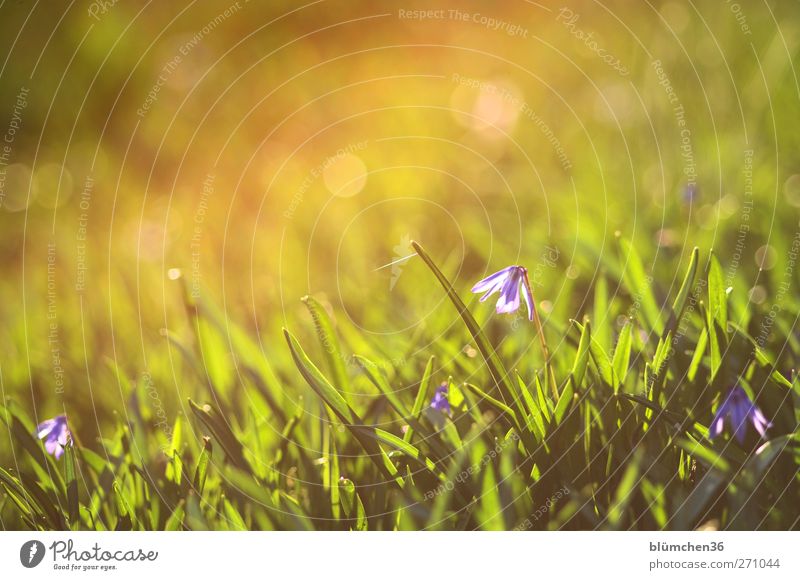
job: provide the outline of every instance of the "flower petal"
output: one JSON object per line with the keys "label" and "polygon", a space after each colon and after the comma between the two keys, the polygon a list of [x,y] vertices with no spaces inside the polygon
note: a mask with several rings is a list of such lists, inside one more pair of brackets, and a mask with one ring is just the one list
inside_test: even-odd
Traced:
{"label": "flower petal", "polygon": [[494,273],[475,284],[471,291],[474,293],[481,293],[490,289],[494,289],[497,284],[503,285],[502,284],[513,270],[514,270],[515,266],[510,266]]}
{"label": "flower petal", "polygon": [[751,415],[751,421],[753,425],[759,434],[762,438],[766,438],[766,430],[771,427],[771,423],[765,418],[763,414],[758,407],[754,406]]}
{"label": "flower petal", "polygon": [[534,310],[535,306],[534,304],[533,297],[531,294],[527,277],[527,273],[523,274],[522,289],[522,295],[525,301],[527,307],[528,313],[528,317],[529,321],[533,321],[534,317]]}
{"label": "flower petal", "polygon": [[65,446],[67,445],[71,437],[71,434],[65,423],[64,425],[62,425],[57,437],[56,440],[60,445]]}
{"label": "flower petal", "polygon": [[490,287],[486,293],[480,298],[480,302],[484,302],[495,293],[503,287],[505,280],[498,280],[494,286]]}
{"label": "flower petal", "polygon": [[37,426],[37,438],[41,439],[48,436],[52,432],[56,425],[56,419],[51,419],[43,422]]}
{"label": "flower petal", "polygon": [[436,390],[431,400],[430,407],[434,410],[449,414],[451,410],[449,401],[447,397],[448,391],[447,385],[440,385]]}
{"label": "flower petal", "polygon": [[497,313],[508,313],[516,311],[520,305],[520,275],[515,273],[507,279],[501,291],[500,296],[496,305],[496,309]]}
{"label": "flower petal", "polygon": [[709,438],[714,438],[720,435],[724,428],[724,415],[722,415],[718,412],[713,421],[711,428],[709,432]]}
{"label": "flower petal", "polygon": [[60,446],[58,442],[55,439],[49,438],[45,441],[44,445],[47,452],[52,455],[56,454]]}
{"label": "flower petal", "polygon": [[748,416],[751,403],[747,399],[746,403],[740,400],[733,403],[731,406],[730,414],[732,426],[735,436],[740,443],[743,443],[746,431],[746,420]]}

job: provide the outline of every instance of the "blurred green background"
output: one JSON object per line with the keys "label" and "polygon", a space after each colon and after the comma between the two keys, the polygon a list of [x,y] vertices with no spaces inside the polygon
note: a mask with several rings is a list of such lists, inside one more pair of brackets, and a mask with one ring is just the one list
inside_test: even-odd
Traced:
{"label": "blurred green background", "polygon": [[[231,2],[5,3],[0,10],[0,134],[4,134],[0,223],[3,275],[0,281],[0,378],[3,396],[15,398],[39,420],[65,411],[84,442],[103,435],[115,414],[125,418],[127,392],[107,364],[112,359],[130,377],[150,376],[169,422],[185,411],[186,397],[198,391],[198,379],[166,337],[194,340],[183,294],[217,304],[222,318],[258,338],[273,375],[289,390],[300,383],[279,331],[284,324],[310,336],[308,314],[298,298],[312,292],[336,314],[344,332],[360,332],[388,358],[424,361],[423,349],[457,324],[441,293],[414,259],[394,268],[374,269],[411,253],[409,239],[420,240],[465,290],[484,275],[514,262],[528,266],[548,329],[580,316],[617,231],[633,240],[662,300],[675,293],[693,245],[717,252],[729,283],[762,314],[778,303],[780,284],[791,284],[779,303],[788,313],[798,277],[787,270],[800,207],[800,137],[796,128],[800,87],[794,66],[800,23],[795,3],[573,2],[565,6],[531,2],[311,2]],[[10,457],[11,439],[0,436],[0,464]],[[616,282],[608,292],[625,294]]]}

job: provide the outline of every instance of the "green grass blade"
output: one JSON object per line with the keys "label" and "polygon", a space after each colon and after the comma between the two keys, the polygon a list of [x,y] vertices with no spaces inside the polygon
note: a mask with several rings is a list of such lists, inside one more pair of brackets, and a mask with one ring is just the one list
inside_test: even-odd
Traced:
{"label": "green grass blade", "polygon": [[546,423],[550,423],[552,415],[552,410],[550,401],[545,394],[545,389],[537,373],[534,377],[534,383],[536,387],[536,392],[537,400],[543,416]]}
{"label": "green grass blade", "polygon": [[622,522],[625,511],[633,499],[636,485],[639,476],[641,459],[641,454],[636,453],[630,460],[619,484],[616,489],[613,501],[608,512],[608,522],[614,528],[618,528]]}
{"label": "green grass blade", "polygon": [[694,348],[695,348],[691,362],[687,371],[687,378],[690,382],[694,382],[696,376],[705,355],[706,349],[708,342],[708,333],[705,327],[702,330],[697,342]]}
{"label": "green grass blade", "polygon": [[42,523],[46,520],[47,516],[45,509],[35,501],[35,500],[28,492],[22,482],[11,473],[0,467],[0,483],[15,501],[20,509],[25,513],[30,514],[32,518]]}
{"label": "green grass blade", "polygon": [[518,418],[515,412],[511,408],[500,401],[492,397],[473,384],[469,383],[463,383],[467,388],[478,396],[480,400],[484,401],[499,412],[503,416],[507,418],[513,427],[517,428],[519,427]]}
{"label": "green grass blade", "polygon": [[188,400],[191,409],[200,420],[210,431],[220,445],[223,451],[230,461],[240,469],[250,471],[249,466],[244,457],[242,444],[236,437],[231,430],[226,420],[217,413],[214,408],[207,404],[202,407],[198,405],[191,399]]}
{"label": "green grass blade", "polygon": [[687,304],[688,298],[693,286],[698,266],[699,258],[699,248],[695,247],[692,252],[690,259],[690,263],[685,277],[673,304],[673,312],[666,330],[670,331],[674,334],[679,325]]}
{"label": "green grass blade", "polygon": [[203,437],[203,448],[198,459],[193,478],[193,485],[198,494],[202,496],[207,480],[209,463],[213,453],[213,446],[209,437]]}
{"label": "green grass blade", "polygon": [[594,337],[598,344],[605,352],[609,352],[611,348],[611,314],[609,310],[610,303],[608,299],[608,285],[606,276],[604,271],[601,271],[596,279],[595,288],[593,310],[593,319],[595,328],[594,333]]}
{"label": "green grass blade", "polygon": [[416,447],[404,441],[400,438],[382,429],[376,428],[370,430],[378,440],[399,451],[416,462],[419,466],[429,470],[432,474],[440,479],[444,479],[446,474],[438,467],[436,463],[429,458],[423,455],[421,451]]}
{"label": "green grass blade", "polygon": [[223,508],[229,529],[236,531],[247,531],[248,527],[240,514],[227,498],[223,498]]}
{"label": "green grass blade", "polygon": [[338,483],[339,487],[342,508],[346,516],[354,521],[353,529],[359,531],[367,530],[367,520],[363,504],[356,490],[355,485],[352,481],[346,478],[341,478]]}
{"label": "green grass blade", "polygon": [[[574,383],[572,388],[576,390],[580,388],[586,373],[588,363],[591,340],[591,325],[588,320],[581,329],[581,335],[571,373],[571,379]],[[573,323],[577,324],[574,320]]]}
{"label": "green grass blade", "polygon": [[39,482],[44,485],[44,489],[49,489],[63,496],[66,492],[65,484],[62,476],[60,467],[51,455],[47,453],[42,442],[34,437],[34,430],[26,426],[27,422],[18,409],[8,409],[10,416],[5,418],[10,421],[9,426],[13,442],[21,446],[31,460],[30,464],[36,473]]}
{"label": "green grass blade", "polygon": [[65,467],[65,476],[67,503],[68,518],[71,529],[76,530],[79,522],[79,507],[78,486],[76,464],[75,450],[72,444],[66,446],[64,451]]}
{"label": "green grass blade", "polygon": [[508,371],[504,368],[492,346],[448,279],[439,269],[424,249],[417,242],[413,241],[411,243],[415,251],[423,260],[436,277],[470,333],[480,352],[504,403],[509,404],[524,414],[519,398],[514,396],[514,390]]}
{"label": "green grass blade", "polygon": [[525,383],[521,376],[517,372],[517,381],[524,401],[528,409],[527,423],[530,430],[536,434],[539,441],[543,441],[546,435],[546,430],[543,412],[533,393]]}
{"label": "green grass blade", "polygon": [[708,272],[708,297],[709,301],[708,314],[716,323],[719,328],[723,330],[727,328],[728,317],[727,294],[724,284],[724,274],[717,258],[715,254],[712,253],[709,259]]}
{"label": "green grass blade", "polygon": [[[430,393],[431,380],[435,358],[433,355],[428,360],[418,389],[412,409],[411,416],[418,421],[423,410],[427,405],[432,395]],[[409,425],[404,435],[403,440],[410,443],[414,433],[413,428]]]}
{"label": "green grass blade", "polygon": [[479,522],[480,529],[486,531],[502,531],[506,529],[503,517],[504,512],[500,495],[500,488],[493,463],[488,463],[482,470],[481,490],[476,511],[476,517]]}
{"label": "green grass blade", "polygon": [[401,399],[389,384],[377,365],[363,356],[355,355],[354,358],[364,370],[370,380],[388,400],[392,406],[402,418],[408,420],[412,415],[407,408]]}
{"label": "green grass blade", "polygon": [[487,366],[495,384],[504,397],[512,398],[512,389],[507,385],[508,373],[502,365],[494,349],[486,338],[477,322],[471,314],[459,296],[450,282],[420,245],[412,240],[412,246],[433,273],[443,288],[456,309],[474,340]]}
{"label": "green grass blade", "polygon": [[[596,339],[595,333],[590,333],[589,350],[591,357],[594,361],[601,379],[609,386],[613,387],[616,381],[614,377],[612,364],[606,351]],[[573,320],[575,326],[583,336],[585,326]]]}
{"label": "green grass blade", "polygon": [[135,523],[135,513],[133,509],[123,485],[118,481],[114,481],[112,487],[118,520],[116,528],[117,531],[128,531],[132,530]]}
{"label": "green grass blade", "polygon": [[565,416],[574,398],[574,380],[570,377],[560,395],[554,411],[554,419],[556,424],[560,424]]}
{"label": "green grass blade", "polygon": [[177,531],[182,529],[185,510],[185,501],[181,500],[166,522],[165,527],[165,531]]}
{"label": "green grass blade", "polygon": [[326,430],[329,438],[329,450],[327,454],[326,473],[325,485],[327,485],[330,496],[331,512],[334,519],[338,520],[340,517],[340,495],[338,483],[340,476],[340,468],[336,442],[336,432],[334,428]]}
{"label": "green grass blade", "polygon": [[310,360],[296,339],[288,330],[284,329],[284,335],[295,363],[301,374],[309,385],[331,408],[340,420],[346,424],[354,424],[358,422],[355,413],[336,389]]}
{"label": "green grass blade", "polygon": [[624,265],[623,279],[631,296],[641,304],[641,313],[650,330],[654,331],[657,335],[661,335],[663,330],[660,311],[652,287],[652,278],[646,274],[640,256],[631,243],[623,237],[619,237],[619,242],[622,255],[621,258]]}
{"label": "green grass blade", "polygon": [[401,478],[397,477],[397,470],[374,438],[367,436],[363,429],[364,425],[359,416],[348,405],[338,392],[310,360],[296,339],[288,330],[284,329],[284,333],[296,366],[308,384],[354,435],[371,459],[387,478],[393,479],[402,487],[403,483]]}
{"label": "green grass blade", "polygon": [[333,327],[332,320],[323,306],[312,296],[305,296],[301,300],[306,306],[311,316],[331,374],[332,382],[347,400],[350,387],[349,380],[344,357],[341,350],[341,345]]}
{"label": "green grass blade", "polygon": [[632,324],[629,320],[621,330],[613,356],[612,365],[617,381],[615,385],[615,394],[617,394],[624,383],[629,369],[631,349],[632,349]]}
{"label": "green grass blade", "polygon": [[695,439],[688,436],[684,438],[680,438],[675,442],[691,456],[697,459],[710,469],[715,469],[723,473],[730,471],[730,463],[722,456],[714,450]]}

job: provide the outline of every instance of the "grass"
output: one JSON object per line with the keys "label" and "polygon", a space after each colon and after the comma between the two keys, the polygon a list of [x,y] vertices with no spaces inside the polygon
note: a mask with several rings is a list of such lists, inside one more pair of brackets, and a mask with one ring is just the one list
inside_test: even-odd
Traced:
{"label": "grass", "polygon": [[[306,5],[247,2],[223,19],[230,2],[147,8],[120,1],[95,19],[82,10],[4,3],[0,20],[6,65],[0,71],[0,135],[15,131],[0,161],[0,497],[0,529],[681,529],[798,529],[798,467],[799,269],[800,156],[797,9],[785,1],[731,12],[732,3],[628,2],[576,3],[574,21],[544,3],[505,3],[480,12],[525,31],[519,36],[448,16],[464,3],[444,0],[445,18],[419,20],[357,2]],[[468,290],[486,274],[512,264],[527,266],[540,317],[530,322],[523,312],[500,316]],[[727,392],[738,383],[773,423],[764,441],[751,428],[742,444],[726,432],[710,440],[708,429]],[[75,443],[59,461],[33,435],[38,422],[66,413]],[[430,400],[445,385],[452,414],[433,411]],[[591,47],[624,64],[624,75]]]}
{"label": "grass", "polygon": [[[715,256],[693,251],[680,286],[669,297],[649,281],[633,246],[619,238],[619,258],[596,283],[593,303],[582,321],[545,318],[545,334],[555,347],[548,370],[531,329],[513,330],[508,317],[492,315],[488,306],[466,298],[462,283],[450,279],[420,245],[414,244],[417,283],[448,298],[438,309],[446,319],[455,313],[464,326],[450,325],[431,343],[411,335],[407,358],[386,358],[380,339],[360,333],[313,296],[302,299],[310,315],[305,326],[285,330],[284,356],[265,356],[256,336],[224,319],[212,305],[183,293],[194,336],[167,336],[172,352],[183,359],[198,383],[185,414],[167,425],[153,403],[153,390],[147,376],[137,378],[110,362],[109,367],[128,397],[124,417],[117,418],[110,436],[86,443],[78,436],[59,462],[44,452],[29,412],[8,396],[0,413],[14,442],[12,467],[0,469],[0,513],[5,528],[118,530],[239,529],[321,530],[692,529],[700,526],[728,529],[794,529],[798,528],[800,388],[794,376],[785,377],[776,362],[787,353],[760,346],[742,321],[749,302],[722,286],[721,267]],[[710,440],[707,431],[716,406],[735,383],[740,383],[773,423],[765,443],[751,429],[742,445],[727,435]],[[450,416],[429,409],[432,392],[441,382],[449,385]],[[793,341],[785,342],[793,357],[798,355]],[[609,298],[609,284],[620,288]],[[73,425],[84,419],[68,415]]]}

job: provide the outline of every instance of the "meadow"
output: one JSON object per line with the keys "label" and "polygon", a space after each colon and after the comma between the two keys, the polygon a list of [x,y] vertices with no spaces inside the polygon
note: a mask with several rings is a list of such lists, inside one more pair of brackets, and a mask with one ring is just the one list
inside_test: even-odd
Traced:
{"label": "meadow", "polygon": [[800,19],[786,4],[693,6],[675,3],[578,2],[559,8],[520,2],[493,8],[457,5],[381,7],[359,2],[309,5],[216,2],[187,8],[111,2],[61,10],[2,5],[0,153],[0,530],[796,530],[800,525],[800,409],[797,258],[800,253],[800,87],[794,66]]}

